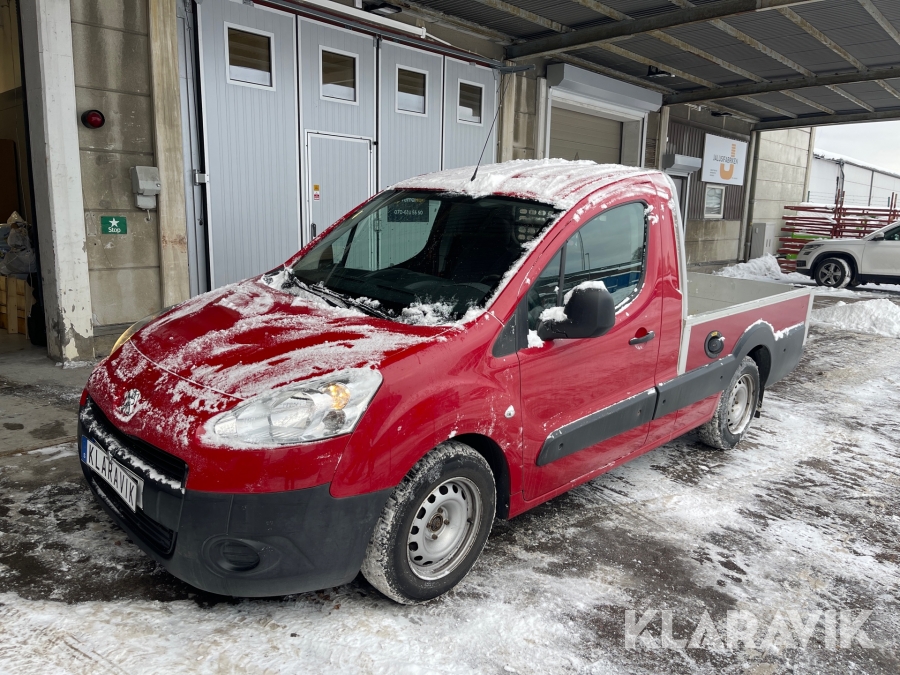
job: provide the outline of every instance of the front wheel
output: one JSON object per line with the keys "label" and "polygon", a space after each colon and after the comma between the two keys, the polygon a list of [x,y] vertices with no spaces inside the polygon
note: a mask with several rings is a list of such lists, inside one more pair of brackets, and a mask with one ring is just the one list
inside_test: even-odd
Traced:
{"label": "front wheel", "polygon": [[815,280],[817,285],[832,288],[844,288],[852,281],[852,272],[849,263],[842,258],[830,257],[823,260],[817,267],[815,273]]}
{"label": "front wheel", "polygon": [[419,461],[395,489],[386,504],[371,538],[361,570],[368,581],[386,596],[402,604],[410,604],[430,600],[450,590],[464,578],[480,555],[491,529],[496,507],[496,493],[493,475],[487,462],[477,451],[462,443],[449,441],[438,446]]}
{"label": "front wheel", "polygon": [[714,448],[725,450],[733,448],[742,440],[758,408],[761,389],[759,372],[756,362],[750,357],[745,357],[740,366],[722,395],[712,419],[699,428],[700,441]]}

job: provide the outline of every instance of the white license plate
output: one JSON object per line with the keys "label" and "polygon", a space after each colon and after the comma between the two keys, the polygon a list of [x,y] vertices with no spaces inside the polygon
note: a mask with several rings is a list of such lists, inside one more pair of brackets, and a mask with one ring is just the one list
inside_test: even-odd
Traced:
{"label": "white license plate", "polygon": [[82,451],[82,460],[119,495],[133,512],[142,505],[141,498],[143,481],[110,456],[106,451],[88,439],[84,437]]}

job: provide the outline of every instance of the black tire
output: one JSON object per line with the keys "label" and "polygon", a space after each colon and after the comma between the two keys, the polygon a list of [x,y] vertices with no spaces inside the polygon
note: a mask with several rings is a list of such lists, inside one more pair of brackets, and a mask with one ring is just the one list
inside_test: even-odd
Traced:
{"label": "black tire", "polygon": [[480,555],[491,529],[496,509],[496,492],[493,474],[487,461],[475,450],[461,442],[449,441],[438,446],[419,461],[395,489],[385,506],[371,538],[361,570],[366,579],[383,594],[401,604],[411,604],[430,600],[450,590],[464,578]]}
{"label": "black tire", "polygon": [[712,419],[698,429],[700,440],[711,447],[722,450],[732,449],[742,440],[754,417],[759,405],[761,388],[759,372],[756,362],[748,356],[744,358],[740,366],[724,391]]}
{"label": "black tire", "polygon": [[814,276],[817,285],[837,289],[845,288],[852,280],[852,271],[850,265],[845,259],[836,257],[829,257],[824,259],[817,264]]}

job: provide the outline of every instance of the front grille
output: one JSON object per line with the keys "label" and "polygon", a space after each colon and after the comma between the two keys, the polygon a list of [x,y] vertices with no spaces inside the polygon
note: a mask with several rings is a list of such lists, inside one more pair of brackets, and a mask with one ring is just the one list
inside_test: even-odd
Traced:
{"label": "front grille", "polygon": [[[105,450],[118,459],[123,460],[122,453],[126,453],[124,464],[128,465],[127,454],[131,454],[138,460],[171,481],[175,481],[183,488],[187,477],[188,467],[184,461],[118,429],[113,425],[95,402],[88,398],[80,416],[81,425],[85,433],[103,446]],[[112,488],[86,468],[91,489],[141,540],[163,557],[169,557],[174,551],[176,539],[175,531],[153,519],[140,507],[134,512]],[[162,498],[184,500],[183,489],[179,490],[158,480],[152,480],[146,473],[131,466],[132,470],[144,476],[144,507],[149,503],[159,504]]]}
{"label": "front grille", "polygon": [[[88,398],[85,409],[88,415],[99,428],[102,434],[107,434],[111,436],[123,447],[164,476],[178,482],[183,486],[186,482],[188,467],[184,461],[149,444],[136,437],[125,434],[115,427],[92,399]],[[84,426],[90,431],[90,420]]]}
{"label": "front grille", "polygon": [[92,476],[90,480],[90,487],[125,523],[144,542],[163,557],[168,557],[174,552],[176,537],[175,532],[150,518],[141,510],[132,511],[124,501],[104,482],[96,479]]}

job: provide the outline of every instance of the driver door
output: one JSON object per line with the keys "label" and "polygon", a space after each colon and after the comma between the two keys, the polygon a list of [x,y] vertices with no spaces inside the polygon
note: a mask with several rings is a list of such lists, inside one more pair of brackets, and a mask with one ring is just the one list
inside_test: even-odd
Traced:
{"label": "driver door", "polygon": [[880,276],[900,276],[900,224],[886,232],[883,240],[871,241],[866,242],[863,253],[862,274]]}
{"label": "driver door", "polygon": [[656,203],[656,195],[648,185],[645,198],[602,207],[580,219],[584,225],[570,235],[541,271],[524,301],[528,305],[528,331],[536,330],[541,312],[551,306],[563,307],[565,294],[583,281],[602,280],[617,304],[616,324],[605,336],[589,339],[557,339],[519,350],[523,415],[523,442],[525,469],[525,500],[533,500],[566,487],[576,480],[644,447],[655,404],[655,377],[661,324],[662,294],[658,286],[658,272],[659,244],[658,225],[651,226],[645,214],[647,205]]}

